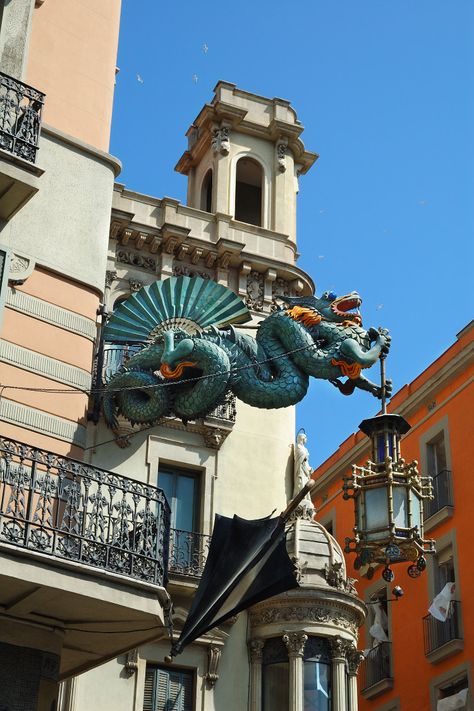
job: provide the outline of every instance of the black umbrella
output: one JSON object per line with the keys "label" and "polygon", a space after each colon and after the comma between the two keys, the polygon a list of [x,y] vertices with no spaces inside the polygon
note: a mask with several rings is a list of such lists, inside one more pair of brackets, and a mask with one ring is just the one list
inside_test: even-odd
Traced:
{"label": "black umbrella", "polygon": [[236,516],[232,518],[216,515],[208,556],[198,588],[179,639],[173,645],[168,660],[181,653],[184,647],[208,631],[245,609],[263,600],[298,586],[293,566],[286,549],[285,525],[290,515],[314,485],[311,479],[278,517],[248,520]]}

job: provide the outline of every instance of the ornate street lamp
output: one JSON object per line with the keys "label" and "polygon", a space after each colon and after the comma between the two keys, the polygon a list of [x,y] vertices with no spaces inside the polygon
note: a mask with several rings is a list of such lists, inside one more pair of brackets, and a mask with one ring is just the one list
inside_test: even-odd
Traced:
{"label": "ornate street lamp", "polygon": [[431,478],[419,475],[417,460],[407,464],[400,454],[400,439],[411,427],[401,415],[386,413],[386,389],[384,357],[381,361],[382,401],[382,414],[365,420],[360,425],[360,429],[372,440],[372,457],[364,466],[353,465],[351,476],[344,477],[343,499],[354,499],[355,515],[354,538],[345,538],[345,552],[357,554],[353,565],[357,570],[368,565],[365,576],[372,579],[377,564],[385,565],[381,576],[388,582],[394,581],[394,573],[390,566],[395,563],[410,562],[407,573],[414,578],[418,577],[426,567],[425,554],[435,553],[434,540],[423,540],[423,500],[433,498]]}

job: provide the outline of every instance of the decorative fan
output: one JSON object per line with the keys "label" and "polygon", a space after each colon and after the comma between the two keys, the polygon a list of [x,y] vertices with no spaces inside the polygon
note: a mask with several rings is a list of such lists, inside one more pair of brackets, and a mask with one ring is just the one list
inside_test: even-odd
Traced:
{"label": "decorative fan", "polygon": [[251,319],[249,311],[241,299],[229,289],[218,283],[198,277],[174,277],[145,286],[122,303],[112,315],[104,330],[104,338],[109,341],[118,342],[143,342],[154,339],[161,333],[168,330],[181,329],[193,335],[212,325],[221,326],[231,323],[243,323]]}

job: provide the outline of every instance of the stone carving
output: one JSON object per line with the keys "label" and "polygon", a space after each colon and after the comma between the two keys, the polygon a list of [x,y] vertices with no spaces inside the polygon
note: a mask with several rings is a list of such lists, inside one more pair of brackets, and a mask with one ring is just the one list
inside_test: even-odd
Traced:
{"label": "stone carving", "polygon": [[354,584],[356,580],[352,578],[344,576],[343,563],[335,561],[334,563],[326,565],[325,570],[325,575],[327,583],[331,586],[350,594],[357,595],[357,592]]}
{"label": "stone carving", "polygon": [[336,636],[337,637],[330,638],[329,641],[332,657],[334,659],[340,659],[345,660],[347,652],[353,647],[351,642],[340,637]]}
{"label": "stone carving", "polygon": [[107,270],[105,276],[105,286],[106,288],[110,288],[112,284],[117,278],[117,272],[112,270]]}
{"label": "stone carving", "polygon": [[263,656],[264,640],[260,639],[252,639],[248,644],[249,651],[250,657],[251,662],[256,662],[261,661]]}
{"label": "stone carving", "polygon": [[139,291],[142,287],[143,283],[137,280],[133,279],[129,279],[129,284],[131,293]]}
{"label": "stone carving", "polygon": [[320,606],[313,606],[307,605],[279,606],[273,606],[251,613],[252,626],[289,622],[314,622],[324,624],[331,624],[346,630],[356,636],[359,625],[355,615],[349,611],[340,611]]}
{"label": "stone carving", "polygon": [[145,269],[152,272],[156,272],[156,260],[145,255],[137,254],[131,251],[119,250],[116,255],[116,260],[117,262]]}
{"label": "stone carving", "polygon": [[218,256],[216,252],[213,252],[209,251],[205,258],[205,263],[206,267],[210,269],[213,268]]}
{"label": "stone carving", "polygon": [[35,260],[19,254],[13,253],[11,259],[9,270],[8,282],[12,286],[18,286],[23,284],[33,271],[35,266]]}
{"label": "stone carving", "polygon": [[207,672],[205,676],[207,682],[210,688],[214,687],[219,677],[218,670],[221,654],[221,648],[215,645],[210,645],[208,648],[208,668]]}
{"label": "stone carving", "polygon": [[358,671],[360,665],[364,658],[363,652],[356,649],[355,647],[351,646],[346,653],[346,658],[348,666],[348,671],[349,675],[356,675]]}
{"label": "stone carving", "polygon": [[277,168],[279,172],[285,172],[287,167],[286,163],[287,147],[287,140],[280,140],[276,145],[276,154]]}
{"label": "stone carving", "polygon": [[298,656],[302,657],[304,653],[305,646],[308,636],[305,632],[301,631],[285,633],[282,638],[287,648],[289,657],[293,657]]}
{"label": "stone carving", "polygon": [[138,670],[139,665],[138,664],[138,650],[139,649],[135,648],[130,651],[126,654],[125,668],[125,672],[128,677],[133,676]]}
{"label": "stone carving", "polygon": [[278,300],[282,300],[282,297],[289,296],[293,296],[293,289],[291,289],[290,283],[284,279],[279,277],[273,281],[272,286],[272,300],[271,311],[275,311],[282,307],[281,306]]}
{"label": "stone carving", "polygon": [[251,309],[259,312],[263,310],[264,290],[264,278],[262,274],[255,270],[251,270],[247,277],[247,295],[245,299],[246,305]]}
{"label": "stone carving", "polygon": [[212,148],[215,153],[219,153],[224,156],[228,155],[230,151],[230,133],[229,128],[223,126],[223,127],[214,128],[212,134],[211,140],[211,144]]}
{"label": "stone carving", "polygon": [[173,268],[173,276],[181,276],[196,277],[198,276],[206,280],[213,278],[205,272],[195,269],[191,269],[190,265],[184,264],[176,264]]}
{"label": "stone carving", "polygon": [[220,449],[221,446],[227,435],[228,434],[219,428],[207,428],[203,435],[205,443],[209,448],[216,449]]}

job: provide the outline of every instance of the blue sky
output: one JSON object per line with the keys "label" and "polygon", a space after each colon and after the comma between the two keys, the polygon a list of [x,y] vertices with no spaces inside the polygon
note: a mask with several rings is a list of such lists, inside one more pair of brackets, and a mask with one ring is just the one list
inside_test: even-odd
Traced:
{"label": "blue sky", "polygon": [[[186,144],[184,133],[221,78],[252,92],[289,99],[306,129],[303,136],[306,147],[321,154],[314,168],[299,181],[298,230],[299,266],[311,274],[319,292],[329,288],[341,294],[358,289],[364,300],[362,311],[365,327],[382,325],[392,331],[393,345],[386,367],[396,390],[415,377],[454,341],[456,335],[472,318],[472,283],[474,207],[474,94],[471,87],[474,53],[474,2],[468,0],[305,0],[298,3],[243,0],[238,4],[176,2],[159,4],[154,0],[123,0],[123,5],[111,150],[125,165],[119,180],[132,189],[158,197],[166,195],[185,201],[187,180],[173,169]],[[376,413],[378,403],[366,392],[343,398],[331,385],[318,380],[298,408],[298,424],[307,430],[313,468],[327,457],[364,417]],[[375,366],[368,377],[379,377]]]}

